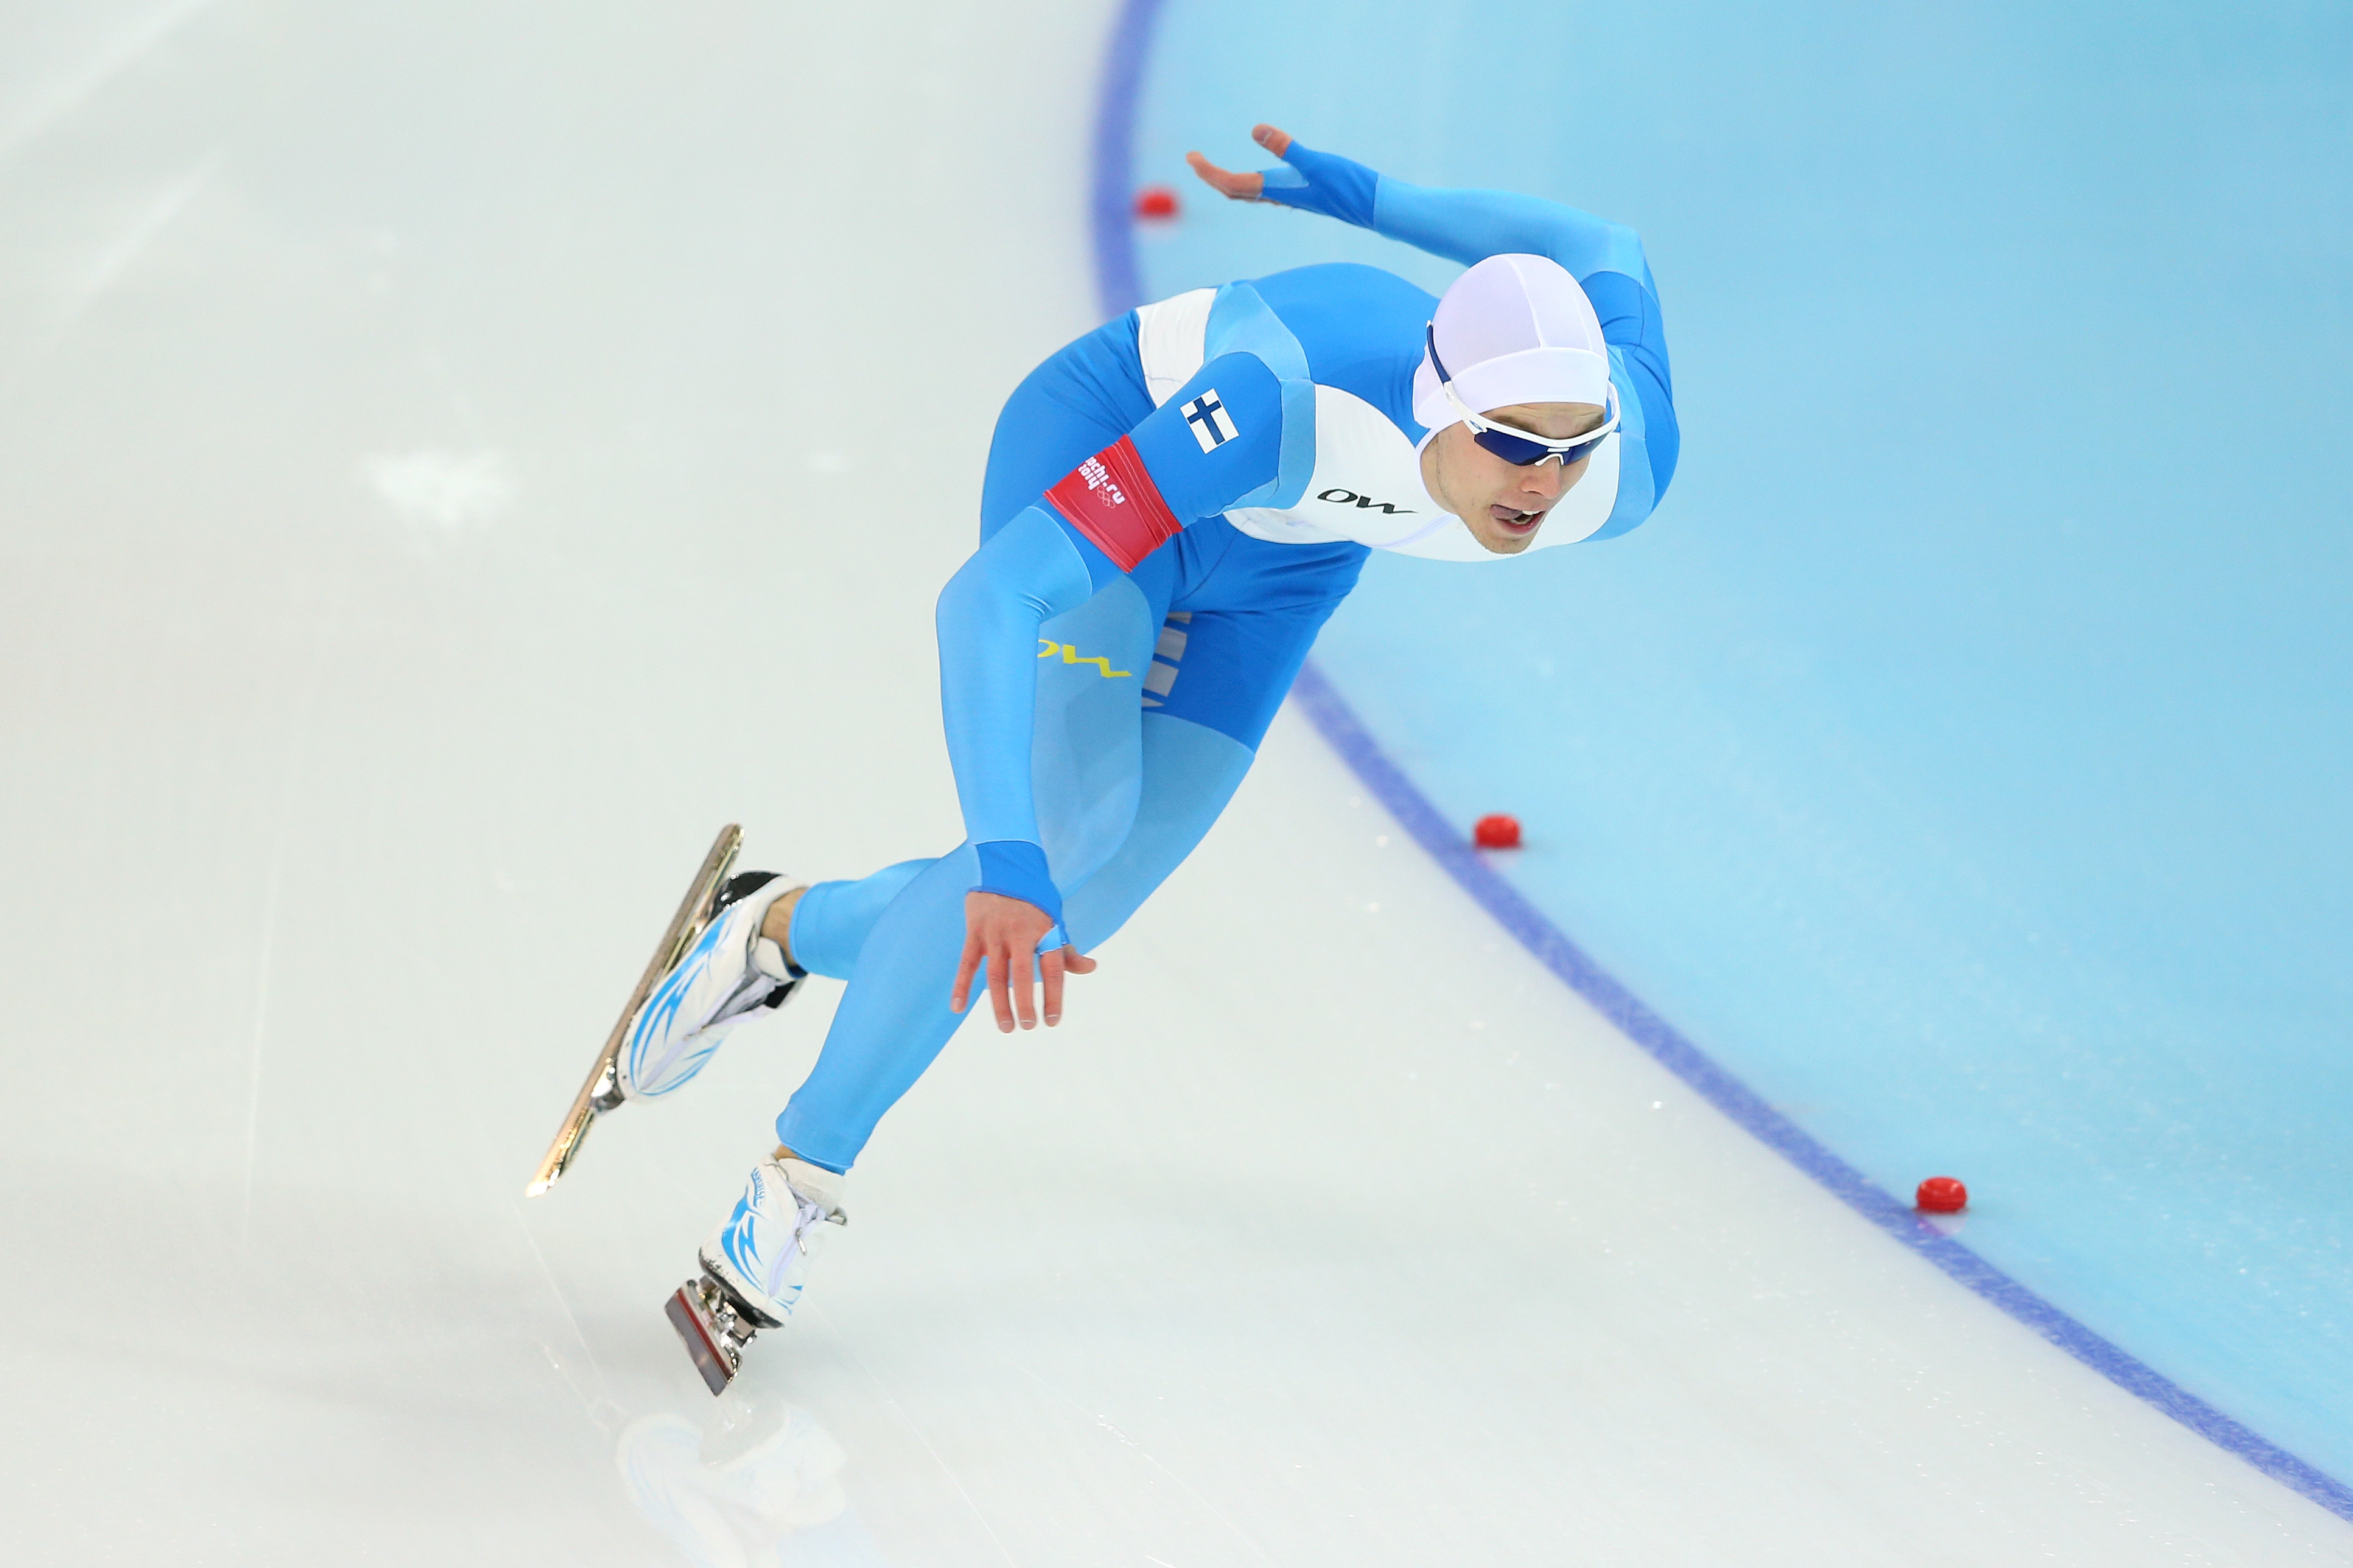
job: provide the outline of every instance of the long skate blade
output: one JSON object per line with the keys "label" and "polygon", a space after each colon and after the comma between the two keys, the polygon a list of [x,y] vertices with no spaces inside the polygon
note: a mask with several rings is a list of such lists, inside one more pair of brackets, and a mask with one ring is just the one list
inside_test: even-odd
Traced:
{"label": "long skate blade", "polygon": [[599,1089],[611,1070],[635,1016],[657,984],[708,923],[713,902],[730,873],[742,842],[741,826],[731,824],[721,830],[575,1100],[569,1112],[526,1188],[526,1196],[536,1197],[550,1189],[567,1170],[596,1116]]}
{"label": "long skate blade", "polygon": [[680,1288],[665,1304],[665,1312],[710,1391],[714,1396],[723,1393],[738,1369],[740,1354],[711,1319],[692,1281]]}

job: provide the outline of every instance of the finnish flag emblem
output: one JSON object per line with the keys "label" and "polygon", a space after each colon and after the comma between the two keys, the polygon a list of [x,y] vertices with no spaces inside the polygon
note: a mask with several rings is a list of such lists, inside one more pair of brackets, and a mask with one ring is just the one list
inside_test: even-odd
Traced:
{"label": "finnish flag emblem", "polygon": [[1238,437],[1238,430],[1223,405],[1215,389],[1211,388],[1197,398],[1180,405],[1180,412],[1188,424],[1201,450],[1205,454]]}

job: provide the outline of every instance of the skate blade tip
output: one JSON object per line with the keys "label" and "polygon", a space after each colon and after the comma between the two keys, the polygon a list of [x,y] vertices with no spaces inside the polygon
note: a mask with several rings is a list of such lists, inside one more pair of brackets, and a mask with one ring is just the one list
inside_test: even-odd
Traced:
{"label": "skate blade tip", "polygon": [[525,1194],[526,1198],[534,1198],[543,1194],[552,1188],[554,1182],[543,1179],[535,1179],[526,1185]]}

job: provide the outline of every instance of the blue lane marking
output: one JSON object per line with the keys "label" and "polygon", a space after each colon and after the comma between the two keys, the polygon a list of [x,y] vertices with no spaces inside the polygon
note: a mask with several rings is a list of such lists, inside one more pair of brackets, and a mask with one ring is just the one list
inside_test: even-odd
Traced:
{"label": "blue lane marking", "polygon": [[[1927,1227],[1912,1211],[1783,1116],[1698,1048],[1599,965],[1479,857],[1370,736],[1349,706],[1311,660],[1294,684],[1293,696],[1318,730],[1379,801],[1466,891],[1536,958],[1649,1054],[1747,1131],[1777,1151],[1873,1225],[2101,1375],[2337,1516],[2353,1522],[2353,1489],[2193,1395],[1956,1241]],[[1098,287],[1106,313],[1117,315],[1144,302],[1130,209],[1134,116],[1153,29],[1164,0],[1123,0],[1106,51],[1092,151],[1092,225]]]}
{"label": "blue lane marking", "polygon": [[2353,1521],[2353,1490],[2186,1391],[1958,1243],[1925,1225],[1912,1209],[1872,1183],[1723,1068],[1599,966],[1483,859],[1379,747],[1336,690],[1311,660],[1296,681],[1293,695],[1326,741],[1422,847],[1522,945],[1645,1051],[1748,1132],[1773,1148],[1862,1215],[1958,1281],[2112,1382],[2340,1517]]}
{"label": "blue lane marking", "polygon": [[1099,290],[1111,315],[1120,315],[1144,302],[1134,237],[1131,182],[1135,113],[1151,34],[1165,0],[1122,0],[1106,51],[1092,144],[1091,224]]}

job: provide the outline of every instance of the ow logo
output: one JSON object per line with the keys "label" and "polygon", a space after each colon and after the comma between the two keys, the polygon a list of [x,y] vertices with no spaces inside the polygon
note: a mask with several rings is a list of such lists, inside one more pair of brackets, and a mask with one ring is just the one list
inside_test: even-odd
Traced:
{"label": "ow logo", "polygon": [[1377,509],[1386,514],[1396,515],[1412,515],[1412,509],[1401,509],[1388,503],[1376,502],[1370,498],[1342,488],[1332,488],[1318,493],[1316,497],[1318,500],[1340,504],[1354,503],[1358,509]]}
{"label": "ow logo", "polygon": [[1060,644],[1050,639],[1039,638],[1040,649],[1038,658],[1041,660],[1051,658],[1059,654],[1064,664],[1092,664],[1097,667],[1104,679],[1130,677],[1134,672],[1112,669],[1106,658],[1081,656],[1077,654],[1074,646]]}

